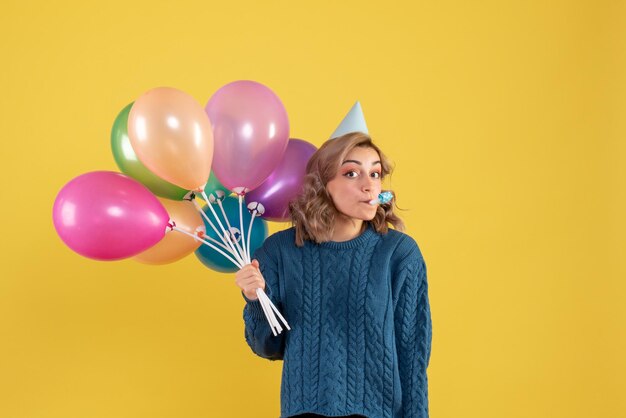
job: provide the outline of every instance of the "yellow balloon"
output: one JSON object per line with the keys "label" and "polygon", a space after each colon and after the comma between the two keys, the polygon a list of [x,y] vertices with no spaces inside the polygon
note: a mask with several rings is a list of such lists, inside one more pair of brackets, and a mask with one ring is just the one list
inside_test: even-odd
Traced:
{"label": "yellow balloon", "polygon": [[[147,264],[166,264],[178,261],[196,250],[202,243],[180,232],[172,230],[167,233],[164,238],[152,247],[133,258],[137,261]],[[171,220],[175,222],[176,226],[194,235],[200,231],[205,232],[203,220],[200,214],[191,201],[186,200],[180,201],[176,201],[163,198],[158,198],[169,214]]]}
{"label": "yellow balloon", "polygon": [[201,191],[210,176],[214,144],[211,123],[202,106],[191,96],[177,89],[166,87],[160,87],[148,91],[137,99],[131,109],[128,120],[128,134],[132,147],[140,161],[151,171],[158,176],[186,190]]}

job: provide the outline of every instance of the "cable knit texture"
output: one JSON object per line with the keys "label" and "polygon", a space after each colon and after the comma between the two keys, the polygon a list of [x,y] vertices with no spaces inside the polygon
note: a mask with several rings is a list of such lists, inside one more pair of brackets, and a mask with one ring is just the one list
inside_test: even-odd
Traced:
{"label": "cable knit texture", "polygon": [[291,228],[271,235],[252,257],[259,261],[261,271],[266,281],[266,293],[285,317],[292,329],[274,337],[259,302],[247,300],[244,313],[246,342],[257,355],[272,360],[284,359],[281,392],[281,418],[306,413],[314,413],[330,417],[357,414],[372,418],[428,418],[428,388],[427,369],[430,358],[432,330],[425,262],[417,244],[410,236],[394,230],[382,235],[369,226],[360,236],[348,241],[317,244],[307,240],[302,248],[295,245],[295,230]]}

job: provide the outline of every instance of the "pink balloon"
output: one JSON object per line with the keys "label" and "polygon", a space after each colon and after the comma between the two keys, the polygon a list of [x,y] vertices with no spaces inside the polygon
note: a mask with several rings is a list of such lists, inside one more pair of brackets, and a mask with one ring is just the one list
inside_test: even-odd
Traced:
{"label": "pink balloon", "polygon": [[254,202],[259,202],[263,205],[265,211],[262,218],[272,221],[288,221],[290,218],[289,209],[289,202],[295,198],[301,193],[308,161],[317,149],[315,146],[303,140],[297,139],[290,139],[286,150],[280,163],[269,176],[260,186],[248,193],[245,197],[247,203]]}
{"label": "pink balloon", "polygon": [[134,256],[149,248],[161,240],[165,234],[169,219],[169,215],[161,203],[145,186],[133,179],[122,174],[108,171],[97,171],[83,174],[70,181],[60,191],[53,206],[53,221],[58,234],[65,244],[74,251],[86,257],[99,260],[115,260]]}
{"label": "pink balloon", "polygon": [[239,187],[251,190],[259,186],[279,163],[286,148],[289,137],[289,124],[286,111],[279,98],[266,86],[253,81],[242,80],[233,82],[222,87],[211,97],[205,108],[213,129],[214,143],[213,172],[222,184],[230,190],[240,193]]}

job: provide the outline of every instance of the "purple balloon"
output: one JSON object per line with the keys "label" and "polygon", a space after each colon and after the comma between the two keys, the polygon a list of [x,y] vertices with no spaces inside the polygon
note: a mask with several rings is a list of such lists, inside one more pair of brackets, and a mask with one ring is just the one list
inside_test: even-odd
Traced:
{"label": "purple balloon", "polygon": [[240,193],[239,188],[255,189],[265,180],[279,163],[285,151],[289,137],[289,123],[285,108],[274,92],[262,84],[252,81],[243,80],[233,82],[222,87],[211,97],[205,108],[213,127],[214,151],[212,170],[221,183],[230,190]]}
{"label": "purple balloon", "polygon": [[122,174],[108,171],[97,171],[83,174],[68,182],[60,191],[56,198],[53,209],[53,222],[58,234],[65,244],[74,251],[86,257],[98,260],[115,260],[133,256],[151,247],[163,238],[169,221],[169,215],[161,203],[145,186],[133,179]]}
{"label": "purple balloon", "polygon": [[257,188],[245,195],[246,202],[259,202],[265,207],[265,213],[261,216],[265,219],[273,221],[288,221],[290,217],[288,208],[289,202],[295,198],[301,192],[306,171],[307,162],[317,149],[315,146],[303,140],[297,139],[290,139],[286,150],[280,163],[263,183]]}

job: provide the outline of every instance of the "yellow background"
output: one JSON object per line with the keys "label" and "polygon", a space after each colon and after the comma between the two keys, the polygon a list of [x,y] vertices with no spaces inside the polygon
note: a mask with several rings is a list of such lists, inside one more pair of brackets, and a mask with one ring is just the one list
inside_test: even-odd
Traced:
{"label": "yellow background", "polygon": [[58,190],[73,177],[92,170],[117,170],[109,146],[110,127],[119,111],[146,90],[165,85],[185,90],[203,104],[220,86],[238,79],[252,79],[270,86],[282,100],[290,117],[291,135],[321,145],[356,100],[361,101],[372,136],[397,166],[392,182],[411,235],[419,242],[428,266],[433,322],[433,352],[429,369],[431,417],[626,417],[625,243],[626,3],[618,1],[514,1],[292,2],[167,1],[31,2],[3,1],[0,16],[1,67],[0,80],[2,219],[0,299],[0,418],[115,418],[278,417],[281,363],[255,358],[243,340],[242,300],[231,275],[212,273],[191,256],[173,265],[153,267],[131,261],[98,262],[82,258],[63,245],[52,226],[51,209]]}

